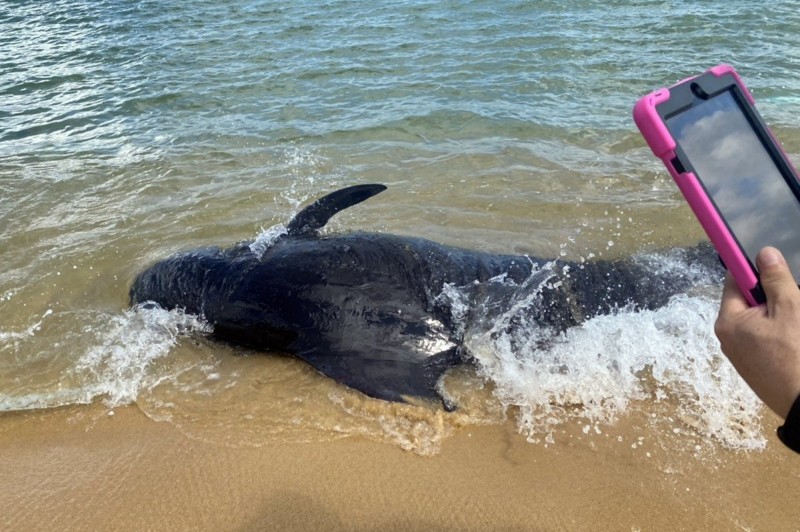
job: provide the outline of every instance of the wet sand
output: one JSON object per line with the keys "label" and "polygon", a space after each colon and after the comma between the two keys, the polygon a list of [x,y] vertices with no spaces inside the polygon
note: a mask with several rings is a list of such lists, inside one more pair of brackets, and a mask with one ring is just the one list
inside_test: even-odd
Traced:
{"label": "wet sand", "polygon": [[[459,530],[796,530],[800,522],[800,457],[783,448],[772,435],[765,451],[748,453],[720,450],[701,456],[687,450],[676,450],[666,435],[648,431],[644,416],[629,415],[604,433],[586,435],[578,424],[557,433],[553,445],[528,443],[511,424],[465,428],[446,441],[440,454],[425,458],[388,445],[355,438],[319,443],[272,444],[261,447],[231,448],[189,439],[168,423],[151,421],[134,406],[118,408],[111,415],[100,405],[0,415],[0,530],[21,530]],[[769,415],[764,424],[771,428],[776,420]]]}

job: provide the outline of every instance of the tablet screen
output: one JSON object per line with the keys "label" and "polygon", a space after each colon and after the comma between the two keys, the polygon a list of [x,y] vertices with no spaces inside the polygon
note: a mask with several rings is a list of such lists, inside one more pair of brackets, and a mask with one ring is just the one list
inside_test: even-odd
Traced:
{"label": "tablet screen", "polygon": [[766,147],[753,129],[732,92],[728,90],[706,100],[697,100],[693,106],[666,120],[667,127],[684,153],[694,171],[751,262],[755,265],[755,256],[762,247],[769,245],[779,248],[787,259],[796,278],[800,268],[800,204]]}

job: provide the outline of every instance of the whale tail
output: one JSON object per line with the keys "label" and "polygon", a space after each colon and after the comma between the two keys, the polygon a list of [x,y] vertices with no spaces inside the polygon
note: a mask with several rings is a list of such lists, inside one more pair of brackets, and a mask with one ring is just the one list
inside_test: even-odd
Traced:
{"label": "whale tail", "polygon": [[362,202],[379,193],[386,190],[387,186],[380,184],[367,184],[347,187],[333,192],[319,199],[299,212],[287,226],[288,235],[299,236],[313,234],[326,225],[330,218],[339,212],[345,209]]}

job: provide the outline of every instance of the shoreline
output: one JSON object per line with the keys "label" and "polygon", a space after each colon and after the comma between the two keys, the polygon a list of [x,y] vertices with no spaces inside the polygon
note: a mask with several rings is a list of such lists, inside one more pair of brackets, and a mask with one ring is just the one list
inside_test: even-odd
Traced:
{"label": "shoreline", "polygon": [[83,529],[260,530],[574,530],[683,530],[706,529],[790,530],[800,521],[800,510],[795,503],[800,484],[794,461],[799,459],[770,435],[766,451],[749,453],[719,450],[711,458],[699,458],[688,452],[672,451],[644,429],[635,415],[620,420],[607,434],[587,437],[577,424],[558,433],[554,445],[531,444],[516,432],[513,423],[465,428],[446,440],[439,455],[425,458],[392,446],[357,438],[315,443],[268,444],[261,447],[226,447],[190,439],[169,423],[150,420],[134,405],[114,409],[112,416],[100,405],[0,414],[0,507],[5,509],[0,525],[5,530]]}

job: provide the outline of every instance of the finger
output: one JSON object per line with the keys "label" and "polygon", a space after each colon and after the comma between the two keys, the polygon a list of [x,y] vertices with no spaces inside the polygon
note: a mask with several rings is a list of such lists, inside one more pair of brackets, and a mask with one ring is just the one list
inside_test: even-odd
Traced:
{"label": "finger", "polygon": [[749,305],[741,290],[730,273],[726,273],[721,300],[719,313],[719,317],[723,319],[737,314],[749,308]]}
{"label": "finger", "polygon": [[799,296],[797,284],[783,256],[780,251],[773,247],[766,247],[759,252],[756,260],[758,265],[760,276],[760,281],[766,297],[770,311],[772,311],[775,304],[777,304],[786,297],[795,297]]}

